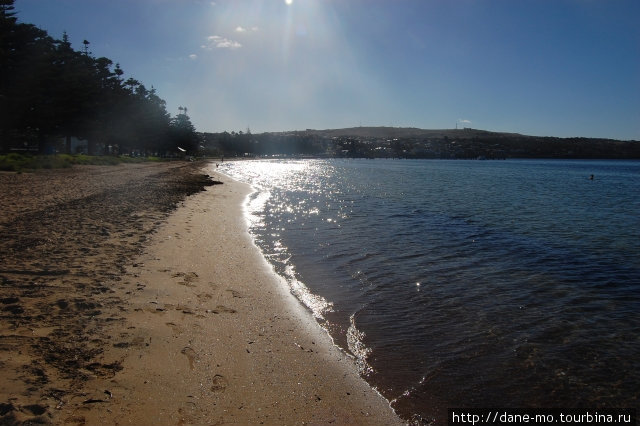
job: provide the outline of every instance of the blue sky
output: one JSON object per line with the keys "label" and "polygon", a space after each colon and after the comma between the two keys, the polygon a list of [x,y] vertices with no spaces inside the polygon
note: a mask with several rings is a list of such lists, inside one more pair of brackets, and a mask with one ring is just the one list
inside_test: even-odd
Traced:
{"label": "blue sky", "polygon": [[105,56],[120,64],[126,75],[156,88],[174,115],[183,105],[199,131],[273,131],[370,126],[406,126],[438,129],[459,126],[546,136],[580,136],[640,139],[640,0],[170,0],[17,0],[15,5],[20,21],[33,23],[60,39],[64,30],[77,50],[87,38],[94,56]]}

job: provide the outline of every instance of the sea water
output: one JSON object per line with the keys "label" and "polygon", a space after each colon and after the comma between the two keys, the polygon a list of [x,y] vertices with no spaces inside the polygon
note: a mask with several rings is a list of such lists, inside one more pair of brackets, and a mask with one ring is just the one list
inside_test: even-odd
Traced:
{"label": "sea water", "polygon": [[592,407],[640,407],[640,161],[515,160],[497,161],[416,160],[264,160],[225,162],[217,169],[254,187],[247,206],[251,234],[276,271],[287,279],[292,292],[306,305],[339,346],[356,359],[362,375],[388,399],[399,414],[420,424],[435,420],[442,425],[449,407]]}

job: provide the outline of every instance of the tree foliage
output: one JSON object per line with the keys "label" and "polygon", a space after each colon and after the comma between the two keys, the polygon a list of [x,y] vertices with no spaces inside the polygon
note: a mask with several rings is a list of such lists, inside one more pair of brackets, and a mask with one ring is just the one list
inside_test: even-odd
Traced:
{"label": "tree foliage", "polygon": [[[93,57],[89,49],[90,42],[84,39],[82,51],[73,50],[66,32],[60,41],[49,36],[47,32],[29,24],[19,22],[14,13],[13,0],[0,0],[0,151],[36,149],[42,153],[56,148],[69,152],[71,137],[87,140],[89,154],[115,153],[166,154],[176,153],[178,145],[191,151],[198,148],[195,131],[185,111],[172,119],[166,109],[166,104],[153,87],[149,89],[133,78],[124,79],[122,69],[110,59],[103,57]],[[59,140],[67,141],[60,145]]]}
{"label": "tree foliage", "polygon": [[194,127],[185,111],[184,113],[179,114],[170,121],[171,127],[171,140],[183,149],[187,150],[189,152],[194,152],[198,150],[199,146],[199,140]]}

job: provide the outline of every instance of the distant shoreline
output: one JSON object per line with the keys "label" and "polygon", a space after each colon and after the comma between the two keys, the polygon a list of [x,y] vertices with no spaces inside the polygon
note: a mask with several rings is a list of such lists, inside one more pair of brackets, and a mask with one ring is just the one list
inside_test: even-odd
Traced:
{"label": "distant shoreline", "polygon": [[579,159],[640,159],[640,141],[624,141],[600,138],[568,138],[529,136],[520,134],[492,132],[474,129],[454,129],[430,130],[409,128],[359,127],[346,129],[320,130],[309,129],[302,131],[278,132],[256,134],[239,132],[201,133],[204,151],[215,155],[236,156],[291,155],[333,158],[410,158],[433,159],[496,159],[523,158],[540,159],[544,158]]}

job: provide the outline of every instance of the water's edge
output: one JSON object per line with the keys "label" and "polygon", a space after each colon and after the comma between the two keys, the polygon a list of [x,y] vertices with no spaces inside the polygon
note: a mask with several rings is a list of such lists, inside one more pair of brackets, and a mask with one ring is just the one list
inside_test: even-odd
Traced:
{"label": "water's edge", "polygon": [[[223,174],[229,179],[244,185],[248,185],[251,189],[242,204],[242,212],[247,225],[246,229],[251,241],[260,253],[265,261],[271,268],[271,272],[277,276],[282,284],[287,286],[285,290],[290,293],[300,305],[304,309],[311,315],[315,324],[321,332],[325,334],[336,348],[349,359],[351,359],[360,376],[376,394],[386,401],[391,411],[404,421],[409,421],[411,425],[419,426],[423,423],[409,420],[413,415],[399,412],[393,405],[393,401],[383,394],[374,383],[367,379],[367,373],[371,368],[366,361],[366,356],[370,351],[359,338],[363,338],[364,334],[356,329],[354,323],[353,328],[349,328],[349,334],[353,335],[352,342],[346,346],[338,341],[327,325],[327,321],[322,314],[331,310],[331,304],[322,297],[311,292],[304,282],[298,280],[294,265],[288,265],[284,268],[266,252],[267,247],[259,243],[257,235],[251,231],[251,225],[256,221],[252,215],[250,206],[252,202],[265,195],[250,184],[239,180],[220,170],[213,170],[217,173]],[[356,350],[351,350],[353,344]]]}

